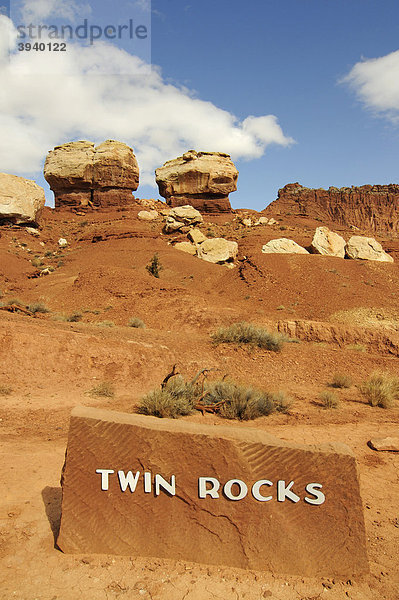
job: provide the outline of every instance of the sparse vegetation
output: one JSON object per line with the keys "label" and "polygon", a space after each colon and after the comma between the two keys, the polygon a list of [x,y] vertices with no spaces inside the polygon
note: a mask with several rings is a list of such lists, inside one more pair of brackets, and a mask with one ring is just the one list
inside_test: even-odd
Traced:
{"label": "sparse vegetation", "polygon": [[349,375],[342,373],[335,373],[332,378],[331,382],[329,384],[330,387],[342,389],[340,388],[349,388],[351,387],[353,383],[352,379]]}
{"label": "sparse vegetation", "polygon": [[104,397],[113,398],[115,394],[114,387],[112,383],[107,381],[103,381],[89,390],[89,395],[96,397]]}
{"label": "sparse vegetation", "polygon": [[48,313],[51,311],[42,303],[34,303],[29,305],[28,305],[27,309],[32,313],[34,314],[39,313],[44,313],[42,314]]}
{"label": "sparse vegetation", "polygon": [[[141,399],[138,409],[138,413],[160,417],[176,418],[190,414],[195,410],[217,414],[228,419],[249,420],[268,415],[275,411],[280,412],[287,412],[292,403],[291,399],[283,392],[272,393],[230,381],[223,380],[207,381],[206,376],[207,370],[202,371],[191,381],[187,381],[174,370],[165,378],[159,390],[153,390]],[[199,379],[201,375],[205,375],[200,384]]]}
{"label": "sparse vegetation", "polygon": [[97,326],[102,327],[114,327],[115,325],[116,324],[112,321],[108,320],[103,320],[105,321],[97,322],[96,324]]}
{"label": "sparse vegetation", "polygon": [[360,387],[360,391],[370,405],[374,407],[391,408],[399,397],[399,378],[388,373],[376,371],[374,371],[370,376]]}
{"label": "sparse vegetation", "polygon": [[157,253],[155,253],[152,258],[150,262],[146,267],[147,271],[153,276],[157,278],[161,277],[160,276],[160,272],[163,268],[163,267],[160,262],[160,260]]}
{"label": "sparse vegetation", "polygon": [[31,260],[31,262],[32,266],[37,268],[43,265],[43,261],[39,258],[35,258]]}
{"label": "sparse vegetation", "polygon": [[12,388],[9,386],[5,386],[7,385],[0,384],[0,396],[6,396],[11,394],[12,392]]}
{"label": "sparse vegetation", "polygon": [[67,316],[65,320],[68,322],[79,322],[82,318],[82,313],[78,311],[76,311]]}
{"label": "sparse vegetation", "polygon": [[216,343],[231,343],[240,345],[247,344],[253,347],[257,347],[272,351],[279,352],[287,338],[279,333],[272,333],[259,326],[244,322],[239,322],[227,327],[220,327],[212,336],[212,340]]}
{"label": "sparse vegetation", "polygon": [[334,409],[338,407],[339,403],[338,397],[337,397],[336,393],[330,390],[325,390],[319,394],[319,399],[323,407],[327,409]]}
{"label": "sparse vegetation", "polygon": [[352,350],[360,352],[366,352],[366,348],[364,345],[360,344],[352,344],[345,347],[349,350]]}
{"label": "sparse vegetation", "polygon": [[137,328],[142,328],[140,329],[146,328],[146,325],[145,324],[140,318],[136,317],[132,317],[128,322],[128,326],[130,327]]}

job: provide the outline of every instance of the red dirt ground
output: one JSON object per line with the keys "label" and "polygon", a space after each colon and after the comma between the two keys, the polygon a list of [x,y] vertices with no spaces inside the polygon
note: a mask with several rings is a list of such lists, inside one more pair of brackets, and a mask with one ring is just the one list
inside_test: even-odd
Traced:
{"label": "red dirt ground", "polygon": [[[0,288],[3,302],[15,299],[27,304],[43,302],[51,312],[35,317],[0,310],[1,386],[13,388],[9,395],[0,395],[1,458],[0,471],[3,492],[0,502],[0,598],[10,600],[73,600],[83,597],[93,600],[131,599],[206,600],[210,599],[335,600],[399,600],[398,556],[399,552],[399,453],[375,452],[366,444],[373,436],[398,435],[399,408],[387,410],[367,406],[357,387],[376,368],[397,375],[399,360],[399,244],[397,239],[378,239],[397,261],[393,264],[353,261],[320,256],[262,255],[261,246],[275,237],[288,237],[308,247],[319,220],[277,215],[278,225],[246,228],[230,215],[208,217],[202,228],[205,234],[236,240],[240,246],[236,269],[210,264],[175,249],[167,241],[184,237],[161,235],[161,223],[140,223],[136,213],[142,208],[138,205],[129,210],[88,212],[86,216],[45,209],[38,238],[20,227],[0,227]],[[95,556],[66,556],[54,548],[54,535],[60,515],[60,476],[67,440],[70,408],[81,404],[131,412],[143,394],[158,386],[175,362],[183,375],[192,376],[203,367],[219,369],[216,374],[228,374],[235,380],[289,393],[295,399],[289,414],[276,414],[239,425],[258,428],[299,443],[346,442],[354,451],[358,462],[370,561],[370,575],[346,581],[295,577],[139,557]],[[313,340],[311,330],[297,343],[286,343],[281,353],[211,344],[210,335],[216,328],[242,319],[275,328],[279,321],[319,321],[321,332],[340,323],[340,337]],[[337,410],[324,410],[317,397],[337,371],[352,375],[355,385],[348,390],[337,390],[341,403]],[[113,382],[115,397],[95,398],[87,392],[102,380]],[[151,276],[145,268],[156,251],[163,267],[159,280]],[[31,278],[37,269],[30,262],[35,258],[56,269],[46,277]],[[185,419],[217,425],[223,422],[219,416],[195,414]],[[126,327],[130,317],[140,317],[146,324],[146,330]],[[79,323],[64,320],[75,311],[82,313]],[[353,233],[350,229],[331,227],[347,238]],[[57,241],[61,237],[68,239],[68,247],[60,251]],[[353,344],[353,327],[357,328],[358,343]]]}

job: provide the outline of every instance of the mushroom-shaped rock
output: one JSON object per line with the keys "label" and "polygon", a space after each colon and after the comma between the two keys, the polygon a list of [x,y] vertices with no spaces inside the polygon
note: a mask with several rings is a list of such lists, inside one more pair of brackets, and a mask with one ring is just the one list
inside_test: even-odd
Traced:
{"label": "mushroom-shaped rock", "polygon": [[197,251],[198,257],[208,262],[215,263],[220,263],[220,264],[233,261],[236,257],[238,253],[238,244],[234,241],[229,241],[223,238],[211,238],[206,240],[198,246]]}
{"label": "mushroom-shaped rock", "polygon": [[237,185],[238,172],[228,154],[217,152],[197,152],[192,150],[177,158],[169,161],[155,171],[159,192],[166,200],[169,205],[173,207],[189,204],[203,212],[230,212],[231,208],[228,196],[230,192],[236,191]]}
{"label": "mushroom-shaped rock", "polygon": [[133,199],[132,192],[137,189],[139,182],[139,171],[138,164],[132,149],[124,143],[112,140],[107,140],[96,147],[92,142],[85,141],[71,142],[56,147],[48,153],[44,168],[44,175],[55,195],[55,206],[76,206],[80,207],[89,205],[104,206],[124,205]]}
{"label": "mushroom-shaped rock", "polygon": [[296,243],[292,240],[285,238],[278,238],[270,241],[262,247],[262,252],[265,253],[305,254],[309,254],[307,250]]}
{"label": "mushroom-shaped rock", "polygon": [[344,238],[326,227],[318,227],[315,232],[311,245],[313,253],[344,258],[345,256],[345,247],[346,243]]}
{"label": "mushroom-shaped rock", "polygon": [[352,259],[359,259],[386,262],[394,262],[394,259],[384,251],[380,243],[375,240],[374,238],[361,236],[352,236],[348,241],[346,248],[346,255]]}
{"label": "mushroom-shaped rock", "polygon": [[16,224],[35,223],[39,217],[45,203],[45,194],[43,188],[37,185],[34,181],[10,174],[0,173],[0,221],[5,220],[10,221]]}

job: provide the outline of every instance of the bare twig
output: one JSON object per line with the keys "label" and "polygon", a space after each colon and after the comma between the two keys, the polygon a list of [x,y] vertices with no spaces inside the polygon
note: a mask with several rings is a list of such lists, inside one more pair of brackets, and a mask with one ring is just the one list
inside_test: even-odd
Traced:
{"label": "bare twig", "polygon": [[161,384],[161,389],[164,389],[168,381],[173,377],[179,374],[180,373],[176,371],[177,364],[174,364],[171,372],[168,373],[164,379]]}

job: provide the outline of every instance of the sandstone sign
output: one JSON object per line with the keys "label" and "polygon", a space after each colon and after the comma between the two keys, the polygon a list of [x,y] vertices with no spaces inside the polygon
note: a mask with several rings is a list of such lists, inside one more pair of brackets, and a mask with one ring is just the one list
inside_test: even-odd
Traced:
{"label": "sandstone sign", "polygon": [[299,446],[279,440],[262,431],[242,427],[201,425],[87,408],[77,408],[72,411],[66,461],[63,473],[63,493],[61,527],[57,543],[62,551],[69,553],[100,553],[151,556],[310,576],[353,576],[368,572],[363,515],[355,458],[348,447],[339,443],[316,446]]}

